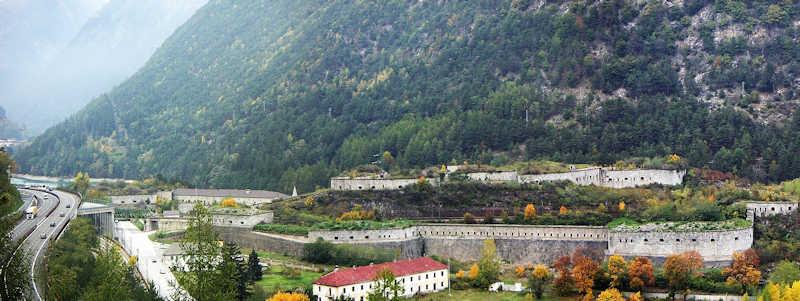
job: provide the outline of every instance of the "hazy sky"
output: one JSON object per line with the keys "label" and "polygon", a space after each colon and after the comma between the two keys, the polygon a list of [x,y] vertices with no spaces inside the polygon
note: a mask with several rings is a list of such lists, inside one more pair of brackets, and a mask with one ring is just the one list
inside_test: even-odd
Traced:
{"label": "hazy sky", "polygon": [[141,67],[166,38],[208,0],[5,0],[0,3],[0,106],[5,107],[9,118],[27,129],[27,133],[35,135],[79,110],[96,96],[106,92],[123,81]]}

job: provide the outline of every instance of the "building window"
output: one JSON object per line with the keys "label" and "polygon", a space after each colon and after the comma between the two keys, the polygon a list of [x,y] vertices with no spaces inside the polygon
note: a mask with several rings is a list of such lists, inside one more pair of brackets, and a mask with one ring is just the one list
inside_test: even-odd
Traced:
{"label": "building window", "polygon": [[738,240],[740,238],[736,237],[735,236],[735,240]]}
{"label": "building window", "polygon": [[715,242],[715,238],[714,240],[712,237],[711,242]]}
{"label": "building window", "polygon": [[333,238],[335,239],[333,240],[338,240],[338,236],[337,236]]}

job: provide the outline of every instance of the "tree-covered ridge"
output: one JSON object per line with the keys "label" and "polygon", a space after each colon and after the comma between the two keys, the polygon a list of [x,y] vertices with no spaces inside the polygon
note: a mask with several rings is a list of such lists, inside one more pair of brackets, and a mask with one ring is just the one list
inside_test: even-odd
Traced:
{"label": "tree-covered ridge", "polygon": [[[792,80],[800,76],[800,46],[796,22],[800,9],[795,2],[684,1],[679,6],[621,1],[548,2],[488,1],[250,1],[213,1],[201,9],[166,41],[141,71],[107,94],[99,97],[79,113],[45,133],[16,155],[24,172],[65,175],[87,170],[93,177],[145,177],[159,174],[198,186],[268,188],[288,192],[295,184],[301,192],[327,186],[328,178],[345,169],[374,160],[373,155],[389,151],[400,168],[427,166],[462,160],[489,162],[499,150],[514,158],[609,164],[630,156],[656,157],[678,152],[694,166],[707,166],[762,180],[797,178],[800,163],[796,157],[800,120],[762,125],[747,114],[768,107],[787,115],[795,100]],[[720,39],[727,28],[764,32],[760,40],[740,38]],[[744,94],[720,98],[742,84],[734,74],[744,75]],[[775,97],[756,103],[751,91]],[[685,42],[701,36],[702,46]],[[712,111],[705,99],[720,108]]]}

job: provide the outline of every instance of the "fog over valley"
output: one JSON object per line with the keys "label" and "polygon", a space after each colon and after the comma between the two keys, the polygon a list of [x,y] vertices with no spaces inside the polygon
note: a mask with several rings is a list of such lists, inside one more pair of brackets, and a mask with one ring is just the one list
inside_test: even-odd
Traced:
{"label": "fog over valley", "polygon": [[36,1],[22,0],[9,0],[0,2],[0,106],[6,109],[9,120],[23,127],[25,136],[34,136],[79,110],[93,98],[109,90],[135,72],[176,28],[185,22],[207,0],[186,0],[172,1],[150,0],[57,0]]}

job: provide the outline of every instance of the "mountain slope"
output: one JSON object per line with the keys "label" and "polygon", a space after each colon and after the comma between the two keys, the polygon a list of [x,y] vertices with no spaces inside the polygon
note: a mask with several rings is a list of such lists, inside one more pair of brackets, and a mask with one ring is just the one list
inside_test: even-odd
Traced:
{"label": "mountain slope", "polygon": [[[672,7],[635,1],[592,1],[588,3],[528,1],[433,2],[429,1],[354,2],[348,1],[254,1],[246,3],[220,0],[208,3],[174,33],[136,74],[109,93],[98,98],[74,116],[46,132],[16,156],[23,172],[66,175],[82,170],[94,176],[133,177],[159,174],[201,186],[266,188],[289,191],[294,184],[303,192],[327,184],[327,178],[339,170],[374,160],[373,155],[389,150],[397,159],[397,167],[417,167],[457,160],[503,161],[506,156],[522,159],[547,158],[561,161],[610,163],[628,156],[657,156],[675,152],[688,157],[693,166],[708,166],[765,181],[799,176],[800,161],[792,155],[800,146],[794,137],[800,129],[800,119],[791,117],[799,96],[800,58],[797,23],[800,4],[769,5],[765,2],[687,1]],[[745,32],[760,32],[753,40]]]}
{"label": "mountain slope", "polygon": [[[72,33],[69,40],[55,48],[49,58],[40,69],[28,68],[29,74],[24,74],[10,78],[8,87],[0,92],[0,97],[9,99],[9,114],[12,119],[24,121],[32,131],[40,132],[62,120],[85,105],[93,98],[110,89],[124,80],[140,68],[158,47],[176,28],[182,24],[200,7],[208,0],[190,0],[172,1],[150,0],[110,0],[90,18],[83,20],[80,30]],[[52,27],[59,26],[44,17],[39,22]]]}

